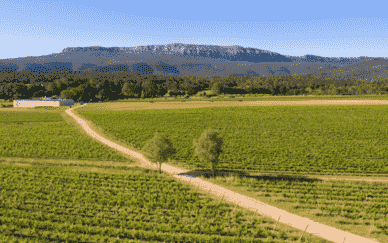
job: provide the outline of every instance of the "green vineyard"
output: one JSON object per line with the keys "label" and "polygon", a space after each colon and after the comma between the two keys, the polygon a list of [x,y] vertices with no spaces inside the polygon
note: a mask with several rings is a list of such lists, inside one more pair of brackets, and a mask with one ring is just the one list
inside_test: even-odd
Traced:
{"label": "green vineyard", "polygon": [[62,117],[58,112],[39,112],[39,109],[28,112],[0,112],[0,156],[7,157],[42,158],[84,159],[115,160],[119,160],[123,161],[127,159],[116,152],[89,138],[77,133],[73,127],[65,122]]}
{"label": "green vineyard", "polygon": [[79,113],[106,131],[123,140],[141,147],[153,136],[156,130],[168,135],[177,151],[172,159],[202,168],[207,165],[200,164],[191,147],[194,139],[198,138],[203,131],[209,128],[218,129],[224,140],[222,151],[219,158],[219,168],[232,169],[242,169],[266,171],[308,172],[323,173],[384,174],[388,174],[388,147],[387,106],[305,106],[301,107],[285,106],[257,106],[255,107],[222,107],[179,109],[160,109],[129,111],[89,112],[80,110]]}
{"label": "green vineyard", "polygon": [[343,230],[347,230],[356,234],[358,233],[354,226],[370,227],[373,225],[375,228],[369,232],[375,236],[388,237],[388,223],[387,219],[388,209],[388,183],[378,182],[371,183],[360,181],[325,181],[317,179],[307,179],[302,177],[298,179],[285,176],[274,177],[254,176],[243,177],[230,179],[223,177],[217,178],[217,184],[236,187],[244,187],[250,192],[259,200],[276,206],[285,209],[291,209],[293,213],[299,214],[308,214],[308,217],[318,221],[329,222],[334,225],[344,225]]}
{"label": "green vineyard", "polygon": [[269,222],[259,216],[249,217],[221,201],[217,202],[192,190],[166,175],[159,175],[154,172],[143,170],[126,174],[118,174],[83,172],[74,172],[44,167],[5,166],[0,165],[0,237],[3,242],[77,242],[125,242],[132,240],[172,242],[295,242],[299,240],[298,235],[273,228]]}

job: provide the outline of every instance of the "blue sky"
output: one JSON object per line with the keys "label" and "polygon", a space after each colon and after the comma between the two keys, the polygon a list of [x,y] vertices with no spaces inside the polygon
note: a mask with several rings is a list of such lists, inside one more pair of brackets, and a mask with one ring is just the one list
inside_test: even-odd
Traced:
{"label": "blue sky", "polygon": [[260,0],[250,1],[239,0],[235,1],[219,1],[204,0],[188,1],[166,0],[160,1],[150,0],[146,1],[110,0],[106,1],[90,0],[43,1],[39,0],[0,0],[0,32],[1,44],[0,59],[44,55],[58,53],[67,47],[86,47],[90,46],[117,47],[132,47],[146,45],[161,45],[174,43],[229,46],[234,45],[257,48],[294,56],[310,54],[328,57],[356,57],[360,56],[377,57],[388,57],[388,0],[364,1],[353,0],[299,1]]}

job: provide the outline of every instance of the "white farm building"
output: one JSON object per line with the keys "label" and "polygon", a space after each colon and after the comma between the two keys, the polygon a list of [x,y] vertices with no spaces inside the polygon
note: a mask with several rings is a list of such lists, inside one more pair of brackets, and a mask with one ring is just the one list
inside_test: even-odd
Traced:
{"label": "white farm building", "polygon": [[29,107],[48,106],[52,106],[56,107],[61,106],[67,106],[75,104],[73,103],[75,102],[71,99],[51,98],[41,97],[43,98],[28,100],[14,100],[13,102],[13,106],[16,107]]}

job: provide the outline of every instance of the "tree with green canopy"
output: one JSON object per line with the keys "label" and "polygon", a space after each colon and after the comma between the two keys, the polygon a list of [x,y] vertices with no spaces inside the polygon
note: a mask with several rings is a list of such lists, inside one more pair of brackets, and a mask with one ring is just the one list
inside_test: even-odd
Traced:
{"label": "tree with green canopy", "polygon": [[159,171],[161,174],[161,166],[162,162],[165,162],[169,158],[175,153],[175,149],[173,147],[171,142],[164,134],[157,131],[152,139],[148,140],[144,146],[143,145],[143,150],[147,153],[149,157],[155,160],[159,161]]}
{"label": "tree with green canopy", "polygon": [[199,139],[199,140],[194,139],[193,142],[193,146],[195,150],[195,155],[199,158],[200,162],[211,163],[212,173],[213,173],[213,177],[215,177],[214,173],[214,169],[218,163],[219,154],[222,152],[221,149],[223,142],[222,138],[217,130],[212,129],[208,129],[203,132]]}

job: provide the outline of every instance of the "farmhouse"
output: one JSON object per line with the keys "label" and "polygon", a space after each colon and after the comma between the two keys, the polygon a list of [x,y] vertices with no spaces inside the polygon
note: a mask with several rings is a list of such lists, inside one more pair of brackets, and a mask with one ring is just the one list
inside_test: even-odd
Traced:
{"label": "farmhouse", "polygon": [[29,107],[48,106],[55,106],[53,107],[64,106],[73,105],[74,103],[75,102],[71,99],[64,99],[52,97],[51,98],[41,97],[43,98],[28,100],[14,100],[13,103],[14,107]]}

